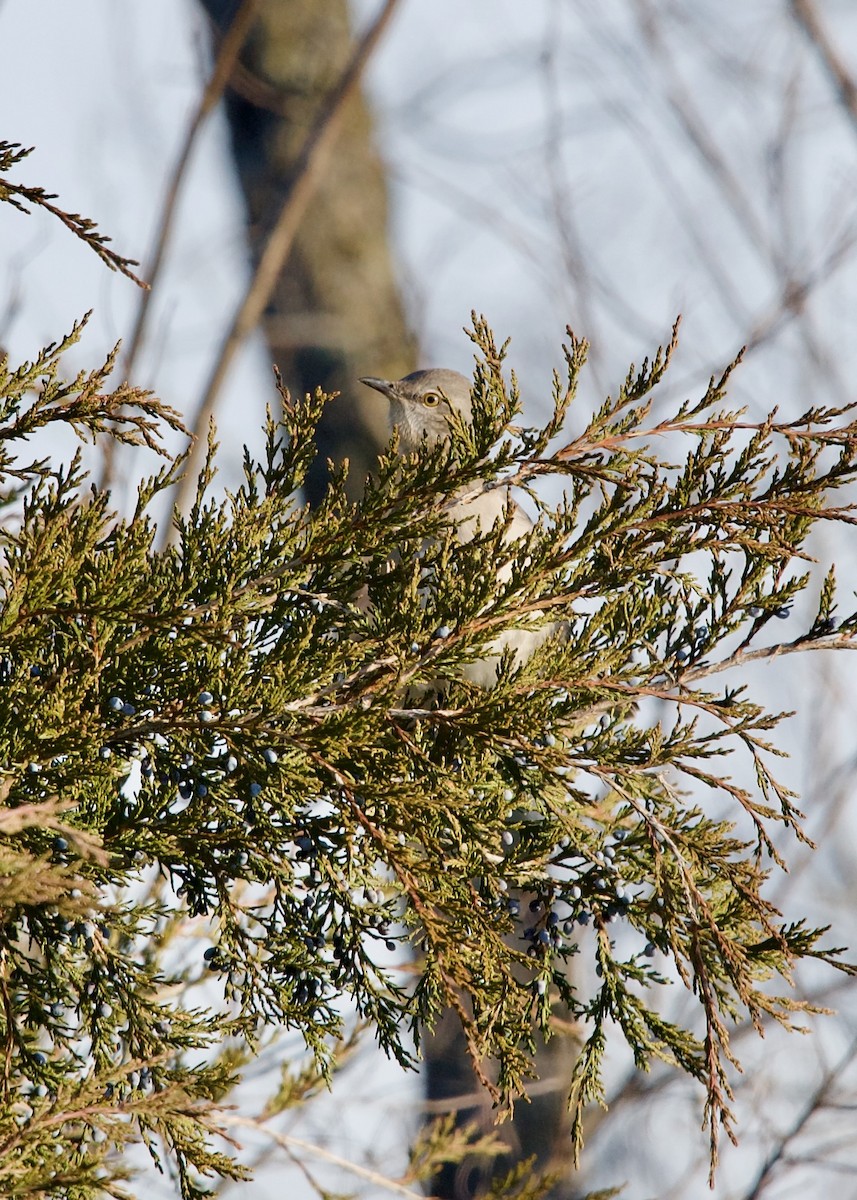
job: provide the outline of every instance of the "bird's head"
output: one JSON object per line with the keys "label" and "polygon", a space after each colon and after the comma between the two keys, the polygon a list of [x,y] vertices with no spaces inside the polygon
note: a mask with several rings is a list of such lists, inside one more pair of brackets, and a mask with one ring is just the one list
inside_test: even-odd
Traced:
{"label": "bird's head", "polygon": [[452,413],[457,413],[467,421],[471,420],[471,383],[465,376],[453,370],[433,368],[414,372],[398,380],[391,381],[373,377],[363,377],[359,381],[384,395],[390,401],[390,424],[398,429],[400,450],[405,453],[418,449],[424,434],[434,444],[449,437],[449,419]]}

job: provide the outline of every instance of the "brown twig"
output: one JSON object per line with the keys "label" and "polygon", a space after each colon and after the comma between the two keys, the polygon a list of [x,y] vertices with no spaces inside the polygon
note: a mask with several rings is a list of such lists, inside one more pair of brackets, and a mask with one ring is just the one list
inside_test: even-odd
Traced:
{"label": "brown twig", "polygon": [[791,7],[795,18],[818,53],[827,72],[834,84],[844,111],[857,132],[857,84],[850,74],[844,62],[822,24],[813,0],[791,0]]}
{"label": "brown twig", "polygon": [[164,199],[154,250],[147,271],[150,291],[142,298],[124,364],[125,378],[130,377],[146,331],[151,295],[160,273],[173,230],[178,200],[195,143],[202,127],[220,99],[227,84],[259,4],[261,0],[244,0],[223,39],[210,78],[201,97],[196,111],[187,128],[183,145],[174,166]]}
{"label": "brown twig", "polygon": [[309,203],[317,189],[340,131],[347,103],[357,87],[367,63],[400,0],[386,0],[380,13],[358,44],[340,79],[331,92],[309,132],[296,161],[293,178],[251,281],[236,312],[210,376],[192,426],[195,438],[188,457],[184,475],[176,490],[176,506],[181,512],[196,486],[195,469],[205,441],[203,434],[213,413],[220,390],[239,348],[259,322],[288,256]]}
{"label": "brown twig", "polygon": [[794,1154],[792,1147],[803,1132],[813,1116],[824,1107],[831,1106],[831,1093],[835,1084],[857,1056],[857,1039],[853,1039],[840,1061],[826,1071],[789,1128],[783,1133],[763,1164],[755,1180],[744,1196],[744,1200],[757,1200],[766,1189],[777,1168],[794,1160],[789,1154]]}
{"label": "brown twig", "polygon": [[[122,367],[124,377],[130,380],[146,333],[154,288],[162,269],[173,231],[179,198],[197,138],[206,120],[222,96],[261,0],[244,0],[222,41],[210,78],[186,131],[185,138],[166,190],[153,252],[146,272],[149,288],[141,298],[136,319]],[[115,442],[105,443],[101,484],[102,489],[109,487],[115,459]]]}
{"label": "brown twig", "polygon": [[[736,169],[728,151],[721,148],[702,107],[697,104],[694,89],[684,83],[676,66],[677,57],[666,45],[661,30],[663,22],[655,16],[656,6],[650,0],[638,1],[644,13],[641,25],[648,47],[657,58],[658,72],[663,81],[665,98],[686,136],[687,143],[694,151],[751,245],[769,266],[778,283],[777,314],[776,320],[778,325],[790,315],[805,318],[797,325],[811,361],[840,394],[847,394],[847,383],[825,350],[805,312],[809,292],[801,281],[798,265],[791,261],[782,236],[772,235],[763,222],[741,172]],[[794,6],[811,10],[811,0],[792,0]]]}
{"label": "brown twig", "polygon": [[272,1129],[262,1119],[245,1117],[232,1113],[223,1113],[221,1119],[226,1126],[253,1130],[265,1135],[287,1152],[298,1151],[312,1155],[355,1176],[372,1184],[377,1188],[392,1192],[411,1200],[423,1200],[423,1193],[415,1190],[399,1180],[393,1179],[365,1166],[343,1157],[318,1144]]}
{"label": "brown twig", "polygon": [[[72,233],[82,241],[111,269],[124,275],[144,290],[150,286],[130,269],[138,265],[137,261],[121,255],[109,247],[110,237],[99,232],[93,221],[79,214],[69,212],[52,202],[58,198],[56,194],[47,192],[44,188],[15,183],[5,177],[0,177],[0,200],[10,203],[21,212],[28,215],[31,211],[28,205],[41,208],[55,217]],[[14,165],[29,153],[8,142],[0,142],[0,151],[4,151],[4,160]]]}

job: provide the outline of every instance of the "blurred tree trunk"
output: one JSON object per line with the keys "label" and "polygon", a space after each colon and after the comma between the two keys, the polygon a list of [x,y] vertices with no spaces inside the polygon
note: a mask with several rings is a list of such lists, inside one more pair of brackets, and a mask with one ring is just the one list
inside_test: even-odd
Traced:
{"label": "blurred tree trunk", "polygon": [[[415,341],[404,314],[389,246],[385,171],[373,139],[371,117],[363,100],[352,102],[331,170],[321,184],[269,306],[263,331],[286,384],[298,396],[317,387],[341,392],[319,430],[319,459],[308,483],[308,500],[317,503],[325,484],[324,460],[350,458],[352,492],[357,495],[388,436],[386,405],[356,381],[362,373],[395,379],[415,367]],[[265,0],[225,97],[237,172],[246,201],[251,255],[257,260],[307,132],[348,59],[352,43],[346,0]],[[540,1166],[553,1166],[571,1179],[565,1100],[574,1054],[569,1038],[559,1037],[543,1050],[540,1077],[556,1085],[542,1088],[531,1104],[519,1104],[514,1121],[502,1128],[510,1150],[493,1168],[504,1173],[518,1159],[535,1156]],[[424,1046],[426,1098],[430,1115],[457,1106],[461,1123],[473,1121],[490,1129],[494,1116],[473,1075],[455,1015],[449,1011],[435,1037]],[[470,1161],[444,1172],[433,1182],[433,1195],[453,1200],[483,1191],[493,1171],[482,1162]],[[226,28],[237,7],[237,0],[200,0],[218,28]],[[553,1197],[569,1197],[576,1193],[569,1182],[558,1186]]]}
{"label": "blurred tree trunk", "polygon": [[493,1178],[506,1174],[519,1161],[533,1159],[536,1169],[555,1174],[558,1179],[548,1193],[549,1200],[573,1200],[586,1190],[574,1168],[567,1105],[567,1099],[574,1063],[580,1042],[564,1033],[537,1045],[537,1079],[529,1101],[517,1103],[513,1119],[497,1127],[491,1101],[473,1075],[457,1015],[447,1008],[434,1037],[423,1045],[425,1090],[429,1116],[455,1109],[459,1125],[475,1124],[481,1132],[494,1131],[509,1149],[492,1164],[474,1156],[445,1167],[432,1182],[431,1194],[442,1200],[470,1200],[487,1192]]}

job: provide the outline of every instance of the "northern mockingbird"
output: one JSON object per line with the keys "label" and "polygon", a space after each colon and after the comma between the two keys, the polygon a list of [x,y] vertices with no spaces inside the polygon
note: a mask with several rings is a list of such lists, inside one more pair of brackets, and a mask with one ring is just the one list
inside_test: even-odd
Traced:
{"label": "northern mockingbird", "polygon": [[[389,400],[391,426],[398,429],[400,454],[408,454],[420,450],[424,439],[433,444],[449,438],[449,415],[456,412],[469,422],[472,416],[470,379],[453,370],[434,368],[414,372],[401,379],[393,381],[364,376],[359,381],[379,392]],[[511,497],[508,488],[496,487],[472,495],[472,485],[466,489],[466,497],[451,496],[448,512],[460,541],[467,542],[475,535],[477,525],[486,532],[500,519],[505,519],[511,504],[512,512],[504,538],[508,543],[526,534],[533,526],[533,522]],[[555,629],[554,625],[542,624],[533,628],[521,627],[506,631],[492,642],[490,655],[464,668],[463,673],[470,680],[486,687],[496,682],[496,667],[503,649],[510,645],[520,661],[526,660],[537,646]],[[512,570],[508,564],[498,570],[498,580],[502,583],[509,579]]]}

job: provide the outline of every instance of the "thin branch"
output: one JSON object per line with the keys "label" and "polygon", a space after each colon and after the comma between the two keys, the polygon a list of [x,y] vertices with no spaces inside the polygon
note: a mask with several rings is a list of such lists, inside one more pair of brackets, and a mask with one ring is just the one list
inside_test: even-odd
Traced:
{"label": "thin branch", "polygon": [[152,293],[160,274],[173,231],[178,201],[186,175],[192,152],[201,129],[219,101],[234,69],[235,64],[261,0],[244,0],[223,39],[208,83],[201,97],[196,111],[187,128],[184,142],[174,166],[164,199],[154,249],[147,272],[150,290],[141,300],[123,367],[124,378],[130,378],[146,332]]}
{"label": "thin branch", "polygon": [[822,24],[813,0],[791,0],[791,6],[794,17],[820,56],[822,64],[833,82],[846,115],[857,133],[857,85],[848,70],[843,60]]}
{"label": "thin branch", "polygon": [[293,177],[276,222],[261,256],[254,275],[236,312],[210,376],[192,426],[196,440],[190,449],[184,475],[176,490],[176,506],[181,512],[196,486],[195,471],[205,440],[203,434],[214,411],[220,390],[238,350],[259,322],[290,252],[306,210],[321,181],[342,126],[347,104],[357,88],[370,57],[395,11],[400,0],[386,0],[381,12],[358,44],[339,81],[333,89],[310,130],[296,162]]}
{"label": "thin branch", "polygon": [[750,243],[770,266],[779,283],[778,316],[780,320],[788,313],[803,317],[799,329],[812,361],[840,393],[847,393],[847,387],[817,339],[805,312],[807,294],[778,237],[772,237],[756,210],[741,173],[733,167],[731,155],[720,148],[701,107],[696,104],[694,88],[685,85],[676,67],[677,56],[669,51],[661,35],[661,27],[650,0],[637,1],[643,11],[641,25],[648,46],[657,57],[659,75],[664,80],[665,98],[672,112],[717,189]]}
{"label": "thin branch", "polygon": [[827,1105],[831,1088],[857,1055],[857,1040],[853,1040],[840,1062],[826,1072],[789,1129],[782,1136],[763,1164],[752,1186],[745,1195],[744,1200],[757,1200],[762,1194],[777,1167],[784,1161],[787,1151],[802,1132],[814,1114]]}
{"label": "thin branch", "polygon": [[222,1120],[225,1125],[251,1129],[264,1134],[283,1149],[291,1153],[296,1150],[312,1155],[378,1187],[404,1197],[408,1200],[426,1200],[424,1193],[416,1191],[395,1180],[345,1158],[316,1144],[290,1134],[281,1133],[269,1128],[259,1120],[239,1116],[232,1113],[223,1115]]}
{"label": "thin branch", "polygon": [[[137,261],[121,255],[109,246],[111,239],[106,235],[99,232],[95,222],[76,213],[71,213],[53,203],[58,197],[41,187],[15,183],[6,177],[0,177],[0,200],[9,203],[26,215],[31,214],[28,205],[42,208],[58,219],[68,230],[86,244],[110,269],[121,273],[145,290],[150,286],[130,269],[138,265]],[[13,167],[29,154],[31,150],[21,150],[19,146],[6,142],[0,142],[0,153],[4,162]]]}

